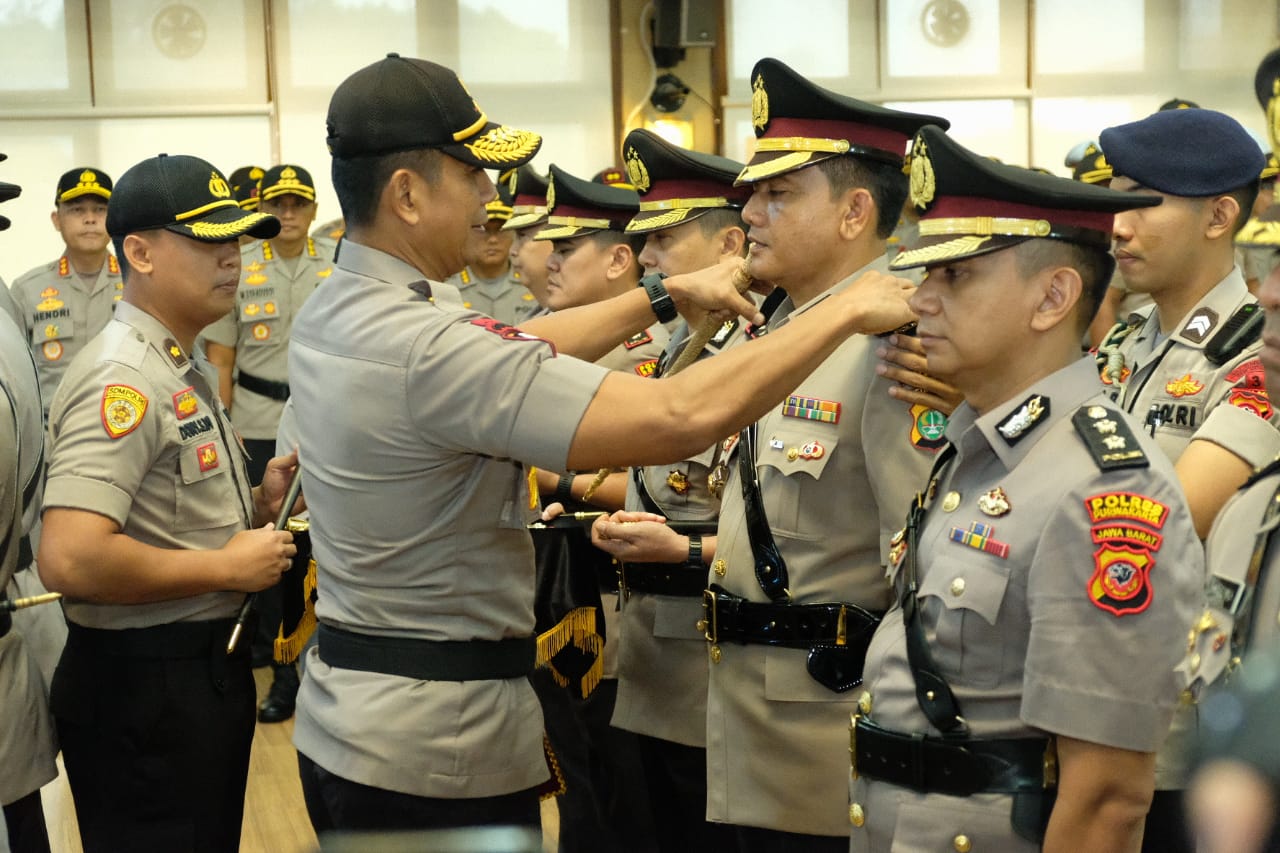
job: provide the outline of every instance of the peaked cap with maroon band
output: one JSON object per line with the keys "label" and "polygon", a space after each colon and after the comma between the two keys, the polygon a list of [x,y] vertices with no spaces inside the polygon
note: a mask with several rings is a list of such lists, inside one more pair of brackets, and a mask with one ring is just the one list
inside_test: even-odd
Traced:
{"label": "peaked cap with maroon band", "polygon": [[512,216],[502,225],[502,230],[517,230],[545,223],[547,216],[547,196],[548,178],[540,174],[529,163],[514,169],[508,170],[501,175],[499,182],[505,184],[511,196]]}
{"label": "peaked cap with maroon band", "polygon": [[547,227],[535,235],[534,240],[561,240],[605,230],[622,232],[639,207],[639,196],[635,190],[609,186],[573,176],[553,164],[550,168],[550,176],[547,194],[548,214]]}
{"label": "peaked cap with maroon band", "polygon": [[694,219],[713,209],[741,209],[752,194],[748,186],[735,187],[734,182],[744,165],[720,156],[691,151],[674,145],[649,131],[638,129],[628,134],[623,145],[624,162],[631,182],[640,194],[639,211],[625,228],[628,233],[645,233],[665,229]]}

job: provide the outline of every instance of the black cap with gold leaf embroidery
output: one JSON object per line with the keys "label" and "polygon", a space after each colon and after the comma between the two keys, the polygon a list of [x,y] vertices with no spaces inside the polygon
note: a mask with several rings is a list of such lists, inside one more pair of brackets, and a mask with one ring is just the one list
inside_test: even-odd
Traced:
{"label": "black cap with gold leaf embroidery", "polygon": [[916,136],[912,149],[909,200],[921,213],[918,224],[918,237],[891,261],[890,267],[900,269],[932,265],[994,252],[1034,238],[1055,239],[1087,246],[1106,252],[1111,246],[1114,213],[1161,204],[1161,197],[1116,191],[993,161],[961,146],[937,127],[923,127]]}
{"label": "black cap with gold leaf embroidery", "polygon": [[895,110],[864,102],[817,86],[777,59],[765,58],[756,63],[751,75],[753,83],[752,118],[757,140],[753,157],[738,178],[738,183],[750,183],[798,169],[841,154],[847,154],[901,166],[911,137],[924,125],[935,125],[945,130],[950,123],[944,118]]}
{"label": "black cap with gold leaf embroidery", "polygon": [[505,185],[512,197],[512,215],[502,227],[502,230],[518,230],[545,223],[547,216],[547,198],[548,178],[540,174],[529,163],[514,169],[509,169],[501,175],[499,183]]}
{"label": "black cap with gold leaf embroidery", "polygon": [[627,224],[639,208],[639,196],[635,190],[609,186],[573,176],[553,164],[550,168],[550,178],[547,192],[548,214],[547,227],[535,235],[534,240],[561,240],[605,230],[624,231]]}
{"label": "black cap with gold leaf embroidery", "polygon": [[385,58],[353,73],[338,86],[330,101],[327,119],[327,144],[333,156],[343,158],[374,156],[417,149],[438,149],[463,162],[480,168],[497,169],[520,165],[534,158],[542,142],[538,134],[491,123],[451,69],[429,61],[389,53]]}
{"label": "black cap with gold leaf embroidery", "polygon": [[1280,47],[1269,52],[1261,61],[1255,74],[1255,92],[1257,99],[1265,114],[1268,139],[1273,152],[1280,153]]}
{"label": "black cap with gold leaf embroidery", "polygon": [[143,161],[130,168],[116,184],[108,211],[106,227],[110,237],[122,237],[131,233],[163,228],[184,236],[206,242],[232,241],[245,233],[260,239],[274,237],[280,230],[279,220],[267,214],[242,210],[237,203],[224,176],[207,161],[193,156],[163,154]]}
{"label": "black cap with gold leaf embroidery", "polygon": [[271,168],[262,177],[258,185],[260,201],[266,201],[285,195],[294,195],[309,201],[314,201],[316,196],[315,184],[308,170],[298,165],[281,164]]}
{"label": "black cap with gold leaf embroidery", "polygon": [[1105,156],[1095,143],[1090,142],[1079,159],[1073,167],[1073,179],[1088,184],[1104,184],[1112,179],[1113,171]]}
{"label": "black cap with gold leaf embroidery", "polygon": [[230,174],[227,179],[232,189],[233,196],[242,209],[249,210],[257,210],[259,203],[259,183],[266,172],[260,167],[251,165],[239,167]]}
{"label": "black cap with gold leaf embroidery", "polygon": [[639,211],[625,228],[628,233],[645,233],[671,227],[694,219],[713,209],[741,209],[752,194],[749,187],[733,185],[737,176],[743,168],[742,164],[723,157],[691,151],[674,145],[650,131],[637,129],[630,132],[623,143],[623,158],[630,182],[640,194]]}
{"label": "black cap with gold leaf embroidery", "polygon": [[511,192],[506,184],[499,182],[496,186],[497,196],[486,204],[487,221],[500,221],[505,223],[511,219],[513,211]]}
{"label": "black cap with gold leaf embroidery", "polygon": [[55,204],[69,201],[87,195],[94,195],[106,200],[110,200],[113,186],[109,175],[93,167],[77,167],[66,172],[59,178],[55,200]]}

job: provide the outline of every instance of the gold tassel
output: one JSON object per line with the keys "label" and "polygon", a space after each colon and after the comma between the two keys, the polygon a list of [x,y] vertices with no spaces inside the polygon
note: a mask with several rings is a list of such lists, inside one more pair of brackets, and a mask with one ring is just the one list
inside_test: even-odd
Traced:
{"label": "gold tassel", "polygon": [[583,698],[588,697],[603,678],[603,640],[596,630],[596,607],[579,607],[569,612],[557,625],[537,637],[536,666],[548,668],[557,684],[566,688],[570,681],[555,668],[552,659],[571,642],[580,651],[595,655],[595,659],[589,670],[581,679],[579,687]]}
{"label": "gold tassel", "polygon": [[284,664],[293,663],[300,657],[303,648],[317,627],[315,611],[315,596],[317,585],[317,568],[314,559],[308,562],[307,571],[303,584],[304,611],[295,629],[287,638],[283,635],[283,623],[274,642],[273,657],[276,663]]}

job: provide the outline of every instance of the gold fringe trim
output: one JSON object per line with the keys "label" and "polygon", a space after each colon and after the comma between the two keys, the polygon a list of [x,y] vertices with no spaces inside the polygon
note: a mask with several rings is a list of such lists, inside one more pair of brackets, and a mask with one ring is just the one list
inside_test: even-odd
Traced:
{"label": "gold fringe trim", "polygon": [[545,800],[562,795],[567,791],[566,781],[558,759],[547,735],[544,732],[544,756],[552,777],[544,785],[540,792],[540,800]]}
{"label": "gold fringe trim", "polygon": [[591,667],[581,680],[579,687],[583,698],[587,698],[603,678],[603,639],[596,631],[596,608],[590,606],[576,608],[568,613],[557,625],[537,637],[536,667],[547,667],[555,681],[560,687],[569,687],[569,680],[555,668],[552,658],[570,644],[584,653],[596,655]]}
{"label": "gold fringe trim", "polygon": [[273,657],[276,662],[282,664],[293,663],[299,658],[303,648],[316,629],[317,624],[315,612],[315,596],[317,585],[317,568],[314,559],[308,562],[307,571],[303,583],[304,612],[293,632],[287,638],[283,634],[283,623],[274,642]]}

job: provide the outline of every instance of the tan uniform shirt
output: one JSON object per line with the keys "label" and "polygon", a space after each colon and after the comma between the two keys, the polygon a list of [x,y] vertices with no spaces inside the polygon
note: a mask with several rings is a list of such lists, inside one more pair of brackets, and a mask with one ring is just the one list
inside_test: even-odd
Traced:
{"label": "tan uniform shirt", "polygon": [[[911,409],[888,396],[889,383],[875,374],[877,340],[857,335],[847,341],[793,391],[799,405],[814,401],[839,405],[838,419],[827,422],[791,416],[785,402],[759,421],[757,468],[766,515],[788,571],[794,604],[846,601],[879,612],[891,602],[883,571],[889,542],[915,492],[922,487],[935,453],[913,446]],[[710,667],[707,715],[708,816],[711,820],[801,833],[833,836],[846,834],[847,721],[858,692],[833,693],[806,672],[806,650],[722,643],[722,659]],[[755,576],[735,452],[730,461],[719,522],[717,556],[710,579],[730,592],[757,601],[768,601]],[[775,328],[787,314],[822,309],[823,299],[849,286],[857,273],[794,311],[785,300],[770,323]],[[821,444],[822,454],[800,452],[811,443]],[[868,268],[885,270],[883,258]]]}
{"label": "tan uniform shirt", "polygon": [[124,287],[118,263],[114,256],[110,255],[93,284],[87,287],[66,257],[29,271],[14,282],[10,292],[19,308],[38,370],[44,410],[47,415],[55,391],[74,356],[107,325],[115,305],[122,297]]}
{"label": "tan uniform shirt", "polygon": [[530,303],[536,304],[534,297],[521,283],[521,274],[513,269],[496,279],[484,279],[467,268],[449,277],[446,282],[456,287],[461,295],[464,307],[497,319],[509,325],[514,325],[524,318],[522,314]]}
{"label": "tan uniform shirt", "polygon": [[[918,541],[919,617],[935,663],[952,688],[972,736],[990,738],[1036,737],[1048,732],[1118,748],[1152,753],[1165,737],[1179,693],[1173,671],[1189,625],[1202,604],[1203,554],[1172,466],[1131,418],[1127,421],[1150,466],[1102,471],[1071,419],[1083,406],[1098,435],[1118,440],[1114,419],[1124,417],[1098,390],[1091,361],[1083,358],[980,417],[964,404],[953,415],[947,432],[958,454],[928,493],[934,495]],[[852,783],[851,800],[865,823],[851,827],[851,852],[959,850],[956,835],[966,835],[974,850],[1031,851],[1039,848],[1015,835],[1010,824],[1011,795],[977,794],[966,798],[914,792],[863,776]],[[918,706],[908,661],[902,609],[895,606],[876,631],[868,653],[864,681],[874,722],[895,732],[937,734]],[[1044,412],[1010,441],[999,428],[1037,396]],[[904,559],[892,570],[898,595],[904,582]]]}
{"label": "tan uniform shirt", "polygon": [[[242,446],[216,393],[216,372],[199,351],[188,357],[158,319],[123,301],[112,320],[69,369],[51,407],[49,418],[49,466],[44,505],[96,512],[114,521],[126,536],[159,548],[204,550],[220,548],[252,522],[253,508]],[[227,591],[147,604],[105,605],[64,599],[67,619],[85,627],[115,629],[230,617],[237,612],[245,594]]]}
{"label": "tan uniform shirt", "polygon": [[[521,462],[564,471],[573,434],[606,371],[569,357],[556,357],[552,346],[463,308],[455,288],[426,280],[405,262],[347,239],[334,271],[297,317],[290,345],[290,378],[320,590],[318,619],[359,633],[439,640],[485,640],[529,636],[533,631],[534,559],[527,523],[534,519]],[[540,705],[527,679],[437,682],[330,667],[312,649],[299,695],[294,745],[328,771],[362,784],[423,796],[453,798],[494,796],[526,789],[546,780]]]}
{"label": "tan uniform shirt", "polygon": [[[309,239],[302,255],[295,259],[281,259],[275,253],[269,240],[255,241],[243,247],[241,280],[237,292],[237,309],[203,331],[203,338],[236,350],[236,370],[266,380],[285,383],[288,378],[288,340],[294,317],[317,286],[332,273],[333,242],[322,239]],[[243,437],[261,440],[274,438],[284,402],[249,390],[237,383],[233,392],[232,418]]]}
{"label": "tan uniform shirt", "polygon": [[[12,628],[0,641],[0,708],[4,708],[5,724],[0,727],[0,765],[6,769],[0,775],[0,804],[8,805],[54,779],[58,772],[54,761],[57,750],[52,720],[48,709],[46,687],[20,613],[16,614]],[[0,459],[0,522],[4,527],[3,536],[8,537],[16,513],[23,510],[18,532],[27,535],[34,524],[40,502],[43,447],[43,415],[39,402],[38,380],[24,333],[17,327],[0,318],[0,411],[6,448]],[[28,569],[10,557],[11,562],[0,564],[0,588],[11,598],[21,597],[13,571]],[[8,546],[16,551],[18,542],[10,542]],[[23,505],[24,494],[32,499]]]}

